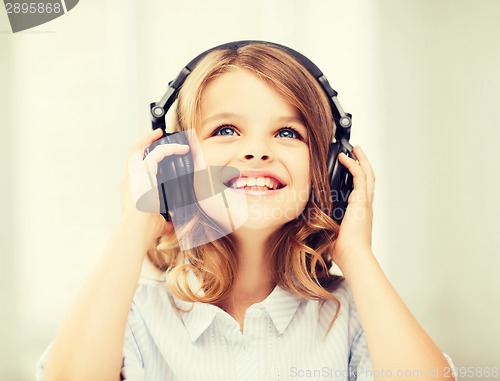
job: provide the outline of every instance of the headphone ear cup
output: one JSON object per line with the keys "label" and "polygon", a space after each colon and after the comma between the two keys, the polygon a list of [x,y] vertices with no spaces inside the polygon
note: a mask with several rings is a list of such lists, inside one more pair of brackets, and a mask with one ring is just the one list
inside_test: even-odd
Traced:
{"label": "headphone ear cup", "polygon": [[[167,221],[171,219],[168,212],[175,210],[175,219],[179,222],[184,222],[193,216],[193,210],[196,206],[196,199],[194,193],[194,167],[192,157],[190,151],[183,155],[177,155],[167,156],[158,163],[157,181],[160,200],[160,209],[162,215]],[[146,155],[156,146],[162,144],[179,144],[188,145],[188,141],[185,135],[180,133],[166,133],[164,137],[150,145],[146,151]]]}
{"label": "headphone ear cup", "polygon": [[338,158],[339,154],[343,152],[350,157],[353,157],[352,150],[352,146],[346,141],[339,142],[332,142],[330,145],[327,165],[328,171],[328,175],[330,186],[330,191],[332,202],[332,208],[331,217],[339,224],[341,223],[347,208],[349,196],[353,189],[353,181],[352,176],[345,166],[341,164]]}

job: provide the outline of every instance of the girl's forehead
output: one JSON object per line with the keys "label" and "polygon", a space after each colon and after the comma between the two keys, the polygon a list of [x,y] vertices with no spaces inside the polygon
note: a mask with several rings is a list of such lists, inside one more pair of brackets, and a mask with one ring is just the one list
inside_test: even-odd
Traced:
{"label": "girl's forehead", "polygon": [[272,83],[264,80],[256,74],[248,70],[240,68],[231,68],[231,70],[220,74],[206,83],[200,94],[199,104],[200,104],[199,110],[203,117],[210,117],[212,113],[229,114],[235,114],[248,112],[271,115],[275,114],[281,117],[299,118],[300,114],[296,107],[290,104]]}

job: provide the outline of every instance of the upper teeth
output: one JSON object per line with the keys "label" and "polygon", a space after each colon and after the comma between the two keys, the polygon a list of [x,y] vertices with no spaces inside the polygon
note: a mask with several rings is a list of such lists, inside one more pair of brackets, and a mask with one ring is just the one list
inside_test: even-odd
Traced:
{"label": "upper teeth", "polygon": [[276,179],[268,177],[240,177],[230,186],[233,188],[242,188],[246,186],[265,186],[268,188],[273,190],[278,188],[280,184]]}

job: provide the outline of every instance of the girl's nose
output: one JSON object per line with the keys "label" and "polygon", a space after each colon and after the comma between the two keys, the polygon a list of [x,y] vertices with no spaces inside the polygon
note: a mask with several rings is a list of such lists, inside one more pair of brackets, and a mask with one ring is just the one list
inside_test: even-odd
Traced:
{"label": "girl's nose", "polygon": [[255,158],[257,158],[257,160],[260,156],[260,159],[266,161],[270,159],[270,156],[267,154],[264,153],[260,154],[248,153],[243,157],[247,160],[251,160]]}
{"label": "girl's nose", "polygon": [[248,136],[242,143],[241,150],[242,156],[244,161],[269,161],[273,159],[272,150],[270,146],[272,143],[266,140],[266,136],[256,135],[252,137]]}

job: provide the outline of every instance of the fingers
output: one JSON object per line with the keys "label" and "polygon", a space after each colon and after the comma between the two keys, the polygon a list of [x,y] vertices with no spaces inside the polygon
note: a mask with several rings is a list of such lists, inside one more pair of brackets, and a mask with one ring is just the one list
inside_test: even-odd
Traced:
{"label": "fingers", "polygon": [[357,161],[342,153],[339,156],[339,160],[349,171],[352,175],[355,190],[366,190],[367,197],[370,202],[373,200],[375,177],[373,169],[366,156],[360,147],[356,146],[353,151]]}
{"label": "fingers", "polygon": [[149,153],[144,160],[144,150],[161,137],[163,133],[161,129],[157,129],[144,136],[130,148],[129,157],[130,155],[129,165],[137,166],[143,165],[146,167],[146,171],[156,175],[157,171],[157,165],[164,157],[176,154],[186,154],[189,150],[189,146],[178,144],[161,144],[157,146]]}
{"label": "fingers", "polygon": [[339,156],[339,161],[346,167],[353,177],[354,189],[366,189],[366,177],[361,166],[357,162],[357,161],[349,157],[346,154],[342,153]]}
{"label": "fingers", "polygon": [[145,149],[152,143],[157,140],[163,135],[163,131],[159,128],[154,130],[148,134],[144,136],[139,140],[131,147],[129,151],[129,155],[131,155],[138,151],[144,152]]}
{"label": "fingers", "polygon": [[375,182],[375,175],[372,167],[368,159],[365,154],[359,146],[356,146],[354,149],[356,157],[358,158],[359,164],[363,170],[366,176],[366,183],[368,194],[372,199],[373,197]]}
{"label": "fingers", "polygon": [[147,170],[156,176],[157,170],[157,166],[160,161],[167,156],[170,156],[175,154],[179,155],[187,153],[190,150],[188,145],[177,144],[173,143],[174,144],[162,144],[157,146],[148,154],[144,160],[145,165]]}
{"label": "fingers", "polygon": [[128,183],[132,200],[138,210],[149,213],[156,213],[160,212],[159,197],[157,189],[157,182],[156,175],[158,171],[158,163],[167,156],[178,154],[186,154],[189,150],[189,146],[180,144],[160,144],[153,148],[145,158],[143,158],[144,152],[149,145],[162,136],[161,130],[157,130],[148,134],[139,140],[131,149],[131,155],[128,162]]}

